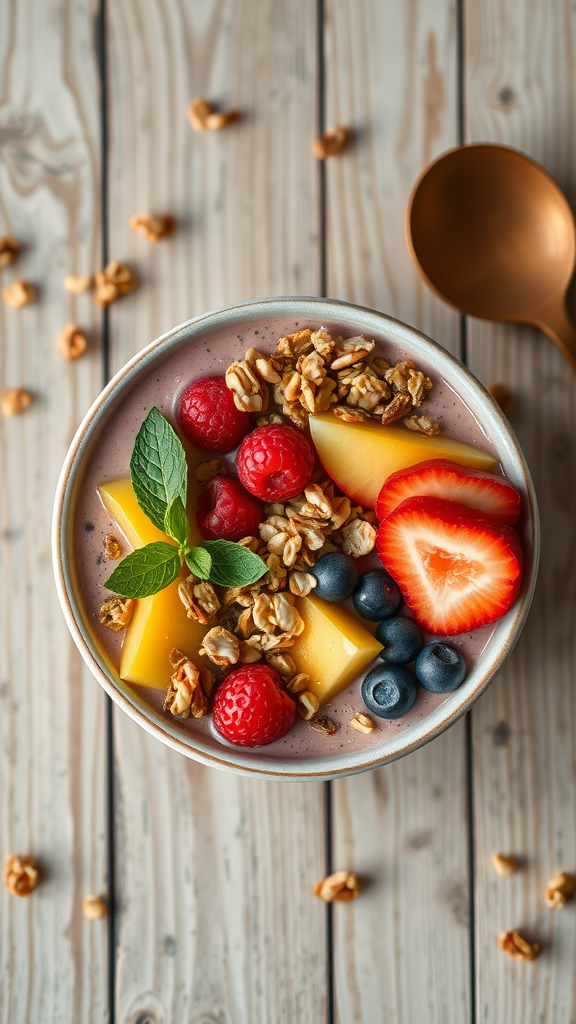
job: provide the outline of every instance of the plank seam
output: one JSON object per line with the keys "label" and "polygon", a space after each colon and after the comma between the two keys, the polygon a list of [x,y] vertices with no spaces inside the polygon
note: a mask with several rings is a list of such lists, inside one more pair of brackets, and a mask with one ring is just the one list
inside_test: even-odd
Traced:
{"label": "plank seam", "polygon": [[[108,976],[107,980],[108,1000],[108,1024],[115,1024],[116,956],[116,877],[114,811],[115,801],[113,711],[113,701],[106,694],[106,801],[108,892],[107,936],[108,940]],[[95,28],[95,45],[100,91],[100,149],[101,153],[100,176],[100,223],[102,242],[102,265],[106,267],[109,257],[108,197],[108,97],[106,0],[99,0]],[[103,388],[110,380],[110,323],[109,310],[105,307],[102,312],[102,336]]]}
{"label": "plank seam", "polygon": [[[475,897],[475,852],[472,730],[472,709],[466,715],[465,741],[466,745],[466,806],[468,857],[469,911],[470,1016],[471,1024],[476,1024],[477,1019],[476,1006],[476,946]],[[458,142],[461,147],[465,144],[465,44],[464,21],[464,0],[456,0],[457,36],[457,54]],[[460,361],[467,367],[468,360],[467,317],[460,315]]]}
{"label": "plank seam", "polygon": [[[319,274],[320,296],[327,297],[327,190],[325,161],[318,160],[319,186]],[[317,0],[317,79],[318,101],[317,110],[318,136],[321,137],[325,129],[325,17],[324,0]],[[326,906],[326,948],[327,1020],[328,1024],[334,1024],[335,1018],[333,905],[329,902]],[[332,821],[332,784],[327,780],[324,785],[325,843],[325,872],[328,876],[333,870]]]}

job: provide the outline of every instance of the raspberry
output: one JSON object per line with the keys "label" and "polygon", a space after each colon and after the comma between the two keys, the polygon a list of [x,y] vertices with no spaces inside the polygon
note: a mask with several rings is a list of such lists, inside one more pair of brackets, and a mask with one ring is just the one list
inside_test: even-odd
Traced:
{"label": "raspberry", "polygon": [[237,468],[240,481],[248,491],[266,502],[285,501],[301,493],[313,477],[315,456],[312,446],[306,436],[291,426],[271,425],[261,427],[252,432],[243,442],[237,455]]}
{"label": "raspberry", "polygon": [[189,441],[197,448],[203,451],[225,453],[234,449],[251,428],[252,414],[238,410],[234,403],[232,393],[226,385],[224,377],[212,376],[195,381],[188,385],[180,400],[178,418],[181,429]]}
{"label": "raspberry", "polygon": [[203,538],[207,540],[218,539],[237,541],[247,536],[258,536],[258,527],[265,517],[261,506],[236,480],[220,476],[217,476],[209,480],[197,503],[196,515],[198,527]]}
{"label": "raspberry", "polygon": [[280,676],[275,670],[264,664],[251,664],[233,670],[226,676],[216,692],[213,711],[213,719],[216,729],[224,738],[237,745],[252,747],[270,743],[284,735],[292,726],[295,713],[295,704],[285,691],[280,689]]}

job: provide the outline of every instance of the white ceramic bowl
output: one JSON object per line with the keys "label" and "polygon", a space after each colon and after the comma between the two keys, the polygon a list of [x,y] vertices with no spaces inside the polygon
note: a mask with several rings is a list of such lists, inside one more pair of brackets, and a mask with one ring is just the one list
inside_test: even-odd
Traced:
{"label": "white ceramic bowl", "polygon": [[[324,779],[360,772],[399,758],[434,738],[464,714],[494,678],[519,636],[531,602],[537,573],[539,546],[539,526],[535,494],[526,463],[508,423],[491,396],[453,356],[416,330],[383,314],[342,302],[314,298],[284,297],[244,303],[198,317],[168,332],[139,353],[115,376],[90,409],[77,432],[64,463],[57,490],[53,517],[53,550],[55,578],[61,605],[73,638],[88,667],[116,704],[149,732],[173,748],[204,763],[244,774],[289,779]],[[207,333],[220,329],[247,330],[250,324],[270,318],[295,318],[302,326],[309,321],[340,324],[345,331],[391,342],[409,351],[415,360],[434,365],[435,370],[464,401],[494,445],[505,474],[522,495],[525,511],[522,530],[524,573],[520,596],[511,611],[498,622],[485,650],[461,686],[417,723],[369,748],[357,749],[294,760],[267,756],[265,747],[256,752],[222,745],[210,736],[181,731],[139,697],[109,664],[87,629],[74,561],[73,524],[76,494],[96,440],[132,389],[178,348],[200,343]]]}

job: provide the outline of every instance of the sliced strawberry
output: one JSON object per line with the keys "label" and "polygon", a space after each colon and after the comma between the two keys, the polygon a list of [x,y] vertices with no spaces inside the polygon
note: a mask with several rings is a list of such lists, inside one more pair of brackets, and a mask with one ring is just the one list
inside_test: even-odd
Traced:
{"label": "sliced strawberry", "polygon": [[411,497],[394,509],[380,525],[376,545],[383,565],[397,583],[417,622],[430,634],[442,636],[453,636],[493,622],[508,611],[518,595],[522,569],[522,555],[518,536],[512,528],[455,502],[429,497]]}
{"label": "sliced strawberry", "polygon": [[468,469],[447,460],[433,460],[418,464],[393,474],[386,480],[379,494],[375,508],[378,519],[382,521],[392,510],[409,497],[423,495],[455,501],[491,516],[501,522],[511,525],[517,522],[520,512],[520,495],[510,482],[503,477],[479,470]]}

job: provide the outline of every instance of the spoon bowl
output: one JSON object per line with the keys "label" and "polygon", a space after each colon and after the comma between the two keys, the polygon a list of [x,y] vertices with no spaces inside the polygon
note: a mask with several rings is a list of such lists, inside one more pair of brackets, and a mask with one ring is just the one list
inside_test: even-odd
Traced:
{"label": "spoon bowl", "polygon": [[430,288],[463,313],[485,319],[530,322],[547,331],[576,371],[576,332],[565,311],[565,295],[574,270],[576,254],[576,234],[573,216],[565,196],[551,178],[538,164],[513,149],[492,145],[468,145],[448,152],[428,167],[414,187],[407,213],[407,238],[412,257]]}

